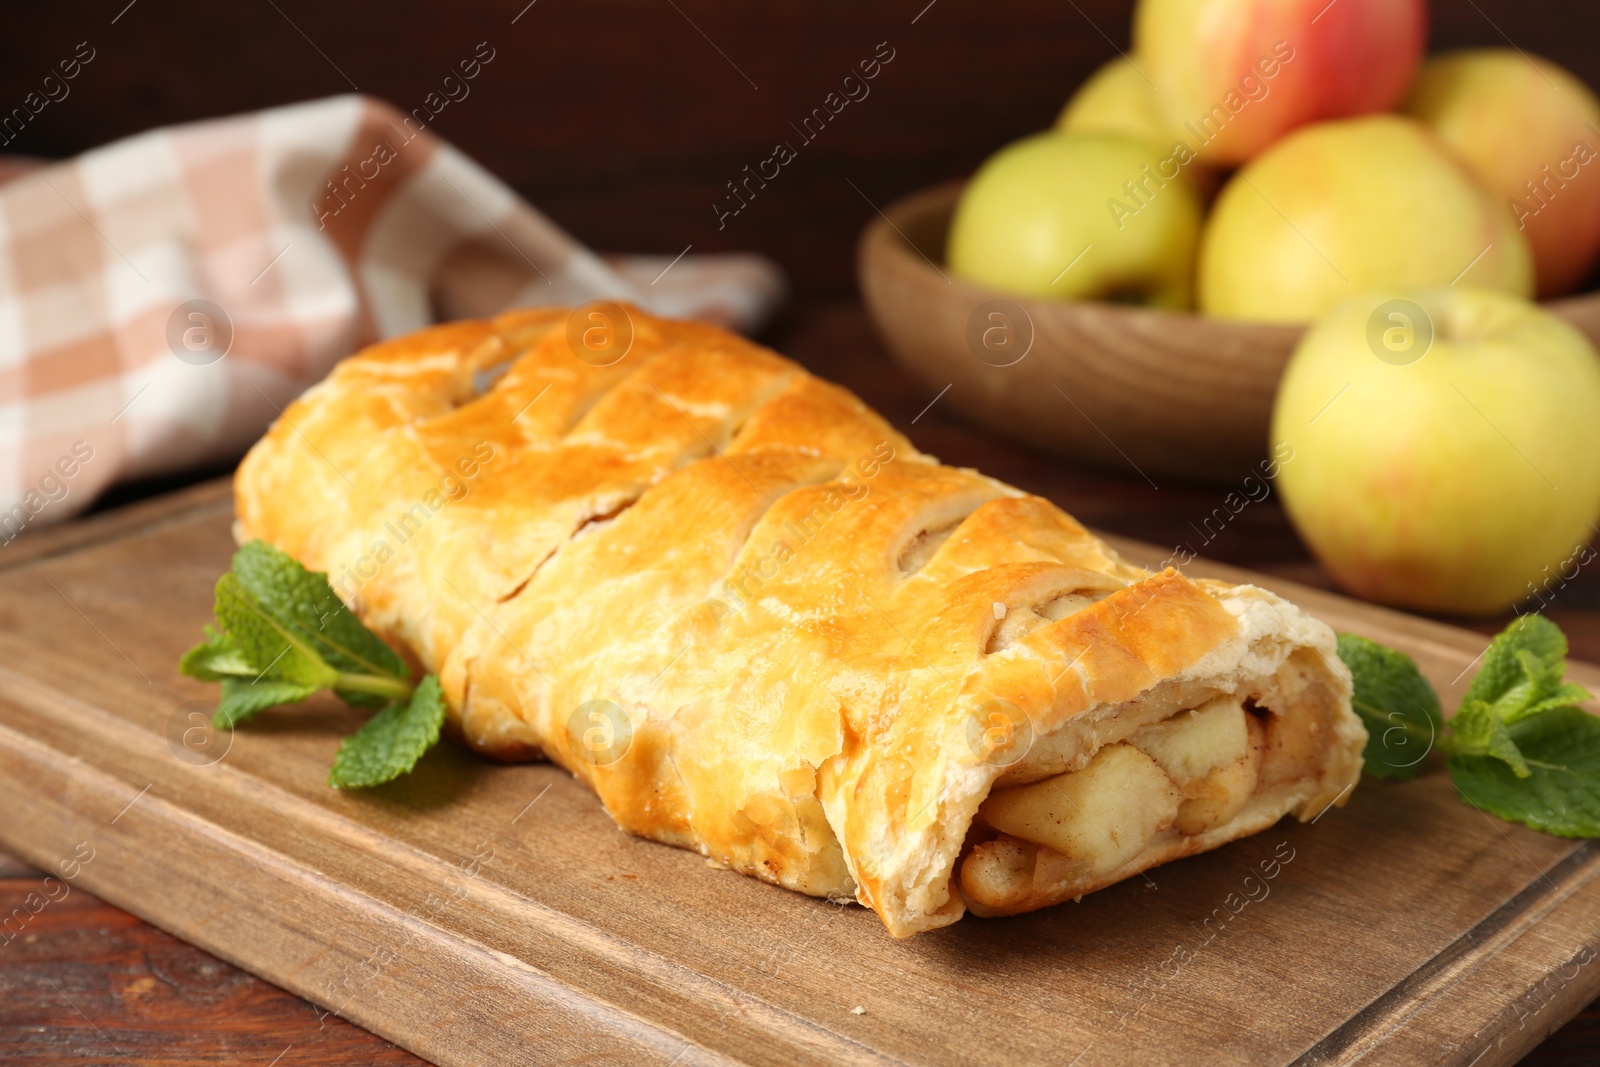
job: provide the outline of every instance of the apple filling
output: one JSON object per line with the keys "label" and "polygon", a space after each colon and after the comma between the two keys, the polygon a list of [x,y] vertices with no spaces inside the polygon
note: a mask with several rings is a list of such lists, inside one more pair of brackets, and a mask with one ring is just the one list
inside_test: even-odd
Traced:
{"label": "apple filling", "polygon": [[1224,696],[1141,727],[1124,738],[1101,746],[1083,767],[1024,784],[995,788],[981,805],[968,849],[959,863],[959,885],[970,907],[978,914],[1008,914],[1075,897],[1166,860],[1206,849],[1238,835],[1234,823],[1253,823],[1244,832],[1263,827],[1283,814],[1284,806],[1270,806],[1289,789],[1316,776],[1322,747],[1323,715],[1303,706],[1292,716],[1279,715],[1237,696]]}

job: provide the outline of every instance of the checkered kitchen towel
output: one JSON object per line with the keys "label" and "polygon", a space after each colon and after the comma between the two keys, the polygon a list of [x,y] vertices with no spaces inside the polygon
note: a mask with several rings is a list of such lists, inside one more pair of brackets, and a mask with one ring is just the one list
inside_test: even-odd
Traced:
{"label": "checkered kitchen towel", "polygon": [[782,299],[782,279],[774,265],[755,256],[625,257],[602,261],[480,167],[426,130],[427,109],[406,114],[366,97],[344,96],[241,116],[151,131],[49,166],[0,162],[0,523],[0,541],[80,511],[112,482],[214,463],[242,454],[289,400],[325,375],[335,362],[366,344],[446,318],[486,315],[511,306],[574,304],[597,298],[627,299],[660,314],[702,318],[749,330]]}

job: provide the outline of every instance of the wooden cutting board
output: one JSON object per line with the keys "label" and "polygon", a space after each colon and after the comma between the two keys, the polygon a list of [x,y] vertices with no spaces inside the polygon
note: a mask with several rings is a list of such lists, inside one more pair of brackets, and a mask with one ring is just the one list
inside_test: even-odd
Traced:
{"label": "wooden cutting board", "polygon": [[[550,765],[493,766],[441,745],[409,779],[365,794],[336,794],[323,783],[337,740],[359,721],[335,701],[270,713],[230,737],[190,733],[209,711],[212,689],[176,676],[174,663],[210,616],[211,586],[231,554],[228,486],[218,482],[5,548],[0,567],[0,845],[175,934],[444,1065],[548,1063],[705,1064],[1463,1064],[1510,1064],[1600,992],[1600,845],[1559,840],[1499,822],[1460,804],[1435,756],[1412,783],[1363,782],[1348,806],[1307,827],[1291,822],[1043,913],[1007,920],[967,919],[948,929],[895,943],[868,910],[816,901],[708,866],[699,856],[621,835],[585,789]],[[1263,578],[1330,622],[1410,650],[1452,705],[1485,641],[1481,636]],[[1164,552],[1119,540],[1129,556],[1154,563]],[[1600,669],[1575,664],[1573,679],[1600,688]],[[1193,573],[1248,579],[1227,567],[1193,566]]]}

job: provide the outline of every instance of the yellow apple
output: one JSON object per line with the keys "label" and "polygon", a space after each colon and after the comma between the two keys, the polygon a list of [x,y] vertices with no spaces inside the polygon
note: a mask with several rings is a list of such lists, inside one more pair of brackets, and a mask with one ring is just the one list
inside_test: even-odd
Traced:
{"label": "yellow apple", "polygon": [[1182,160],[1135,138],[1110,133],[1065,133],[1052,131],[1028,137],[1004,148],[985,163],[965,189],[951,222],[946,260],[954,273],[979,284],[1028,296],[1125,301],[1172,309],[1190,306],[1193,266],[1201,219],[1200,200],[1181,173]]}
{"label": "yellow apple", "polygon": [[1100,132],[1119,133],[1138,138],[1157,146],[1169,145],[1175,139],[1168,129],[1155,99],[1153,86],[1129,58],[1119,57],[1104,64],[1079,87],[1059,115],[1055,128],[1068,132]]}
{"label": "yellow apple", "polygon": [[1133,40],[1141,68],[1156,86],[1155,95],[1168,128],[1185,137],[1206,165],[1236,165],[1249,160],[1286,133],[1306,123],[1387,110],[1401,102],[1423,52],[1428,17],[1424,0],[1140,0],[1134,15]]}
{"label": "yellow apple", "polygon": [[1288,514],[1311,550],[1340,584],[1353,594],[1401,607],[1453,614],[1492,614],[1526,598],[1545,566],[1557,567],[1594,535],[1600,504],[1600,357],[1585,337],[1567,322],[1520,298],[1481,289],[1439,288],[1369,294],[1347,302],[1311,327],[1291,358],[1276,399],[1271,438],[1293,449],[1276,481]]}
{"label": "yellow apple", "polygon": [[1600,102],[1579,79],[1555,63],[1507,48],[1459,51],[1435,57],[1425,64],[1404,109],[1425,123],[1474,167],[1495,195],[1505,202],[1532,248],[1539,296],[1548,297],[1569,292],[1585,280],[1600,255]]}
{"label": "yellow apple", "polygon": [[[1197,161],[1186,138],[1177,136],[1168,128],[1156,102],[1154,88],[1132,59],[1120,57],[1103,64],[1071,97],[1058,117],[1055,129],[1066,132],[1096,132],[1121,134],[1139,139],[1163,151],[1163,157],[1180,154],[1189,160],[1181,165],[1183,174],[1202,201],[1208,200],[1220,185],[1216,172]],[[1175,147],[1184,144],[1183,153],[1175,153]]]}
{"label": "yellow apple", "polygon": [[1197,272],[1200,307],[1210,315],[1262,321],[1305,322],[1369,288],[1467,284],[1531,297],[1534,277],[1529,247],[1502,203],[1426,128],[1409,118],[1385,115],[1311,125],[1288,136],[1237,173],[1220,194],[1203,235]]}

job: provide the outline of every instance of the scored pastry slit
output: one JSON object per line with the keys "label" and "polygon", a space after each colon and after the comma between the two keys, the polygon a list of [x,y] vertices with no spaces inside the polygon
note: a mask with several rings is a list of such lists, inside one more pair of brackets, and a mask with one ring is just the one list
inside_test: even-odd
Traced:
{"label": "scored pastry slit", "polygon": [[985,655],[993,655],[1011,647],[1031,633],[1084,609],[1104,598],[1115,586],[1108,583],[1080,587],[1075,583],[1072,589],[1053,595],[1040,602],[1013,608],[1002,604],[996,613],[999,617],[984,646]]}
{"label": "scored pastry slit", "polygon": [[899,554],[897,565],[902,576],[908,577],[924,568],[940,548],[950,537],[961,523],[962,519],[958,519],[939,526],[921,531],[909,541]]}
{"label": "scored pastry slit", "polygon": [[[713,458],[739,472],[739,465],[728,453],[754,412],[785,388],[792,376],[777,376],[754,390],[737,404],[729,405],[707,435],[703,429],[695,428],[695,436],[683,438],[671,453],[657,456],[651,469],[640,471],[641,477],[635,484],[615,486],[610,493],[593,495],[586,510],[574,515],[574,525],[565,539],[555,542],[520,580],[494,598],[499,604],[516,598],[536,576],[574,542],[605,530],[641,499],[654,485],[695,464]],[[657,390],[657,394],[667,406],[674,406],[672,398]],[[607,393],[602,390],[595,393],[595,404]],[[826,476],[837,474],[837,464]]]}

